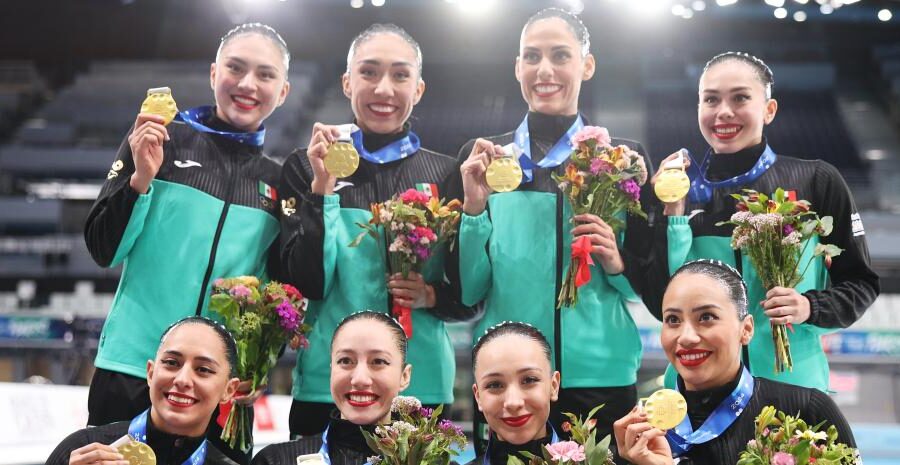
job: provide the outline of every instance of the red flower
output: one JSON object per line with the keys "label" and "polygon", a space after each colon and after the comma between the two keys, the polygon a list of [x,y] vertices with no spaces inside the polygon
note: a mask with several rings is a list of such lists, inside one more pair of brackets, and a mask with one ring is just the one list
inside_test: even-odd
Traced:
{"label": "red flower", "polygon": [[291,298],[297,300],[302,300],[303,298],[302,294],[293,286],[288,284],[282,284],[286,294]]}
{"label": "red flower", "polygon": [[430,198],[427,194],[418,191],[414,189],[409,189],[401,194],[400,198],[403,202],[408,203],[416,204],[427,205]]}
{"label": "red flower", "polygon": [[745,202],[738,202],[736,205],[736,210],[744,212],[749,211],[749,209]]}
{"label": "red flower", "polygon": [[561,425],[561,429],[565,432],[567,433],[571,432],[571,430],[572,426],[570,422],[566,421]]}

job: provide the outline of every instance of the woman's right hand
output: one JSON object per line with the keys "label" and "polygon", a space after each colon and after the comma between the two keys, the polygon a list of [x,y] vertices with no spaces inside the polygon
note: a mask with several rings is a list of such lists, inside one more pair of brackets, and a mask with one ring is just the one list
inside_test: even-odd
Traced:
{"label": "woman's right hand", "polygon": [[132,189],[142,194],[146,194],[150,184],[157,174],[163,161],[163,143],[169,139],[164,118],[158,115],[146,113],[139,113],[136,119],[133,130],[127,139],[131,149],[135,170],[129,181]]}
{"label": "woman's right hand", "polygon": [[[675,202],[663,202],[664,206],[664,215],[669,216],[681,216],[685,214],[687,200],[686,196]],[[660,174],[660,173],[664,171],[668,162],[676,160],[681,154],[681,149],[671,154],[659,163],[659,167],[657,171],[651,179],[651,184],[655,185]],[[690,158],[685,154],[683,161],[683,167],[685,170],[691,165]]]}
{"label": "woman's right hand", "polygon": [[313,171],[314,177],[311,186],[311,191],[316,194],[321,195],[328,195],[332,194],[336,183],[336,177],[331,174],[326,170],[324,162],[329,146],[335,142],[340,135],[340,132],[337,126],[323,124],[316,121],[313,127],[312,132],[307,151],[307,157]]}
{"label": "woman's right hand", "polygon": [[463,211],[468,215],[473,216],[480,215],[486,208],[488,197],[492,191],[491,187],[486,183],[485,173],[492,160],[504,156],[503,148],[485,139],[479,138],[475,142],[469,156],[460,168],[463,183],[464,195]]}
{"label": "woman's right hand", "polygon": [[74,450],[70,454],[69,465],[129,465],[129,461],[124,458],[116,449],[109,445],[101,444],[95,442]]}
{"label": "woman's right hand", "polygon": [[670,465],[674,464],[670,447],[665,437],[665,432],[648,424],[646,414],[639,407],[635,407],[624,417],[614,422],[613,429],[619,456],[636,465]]}

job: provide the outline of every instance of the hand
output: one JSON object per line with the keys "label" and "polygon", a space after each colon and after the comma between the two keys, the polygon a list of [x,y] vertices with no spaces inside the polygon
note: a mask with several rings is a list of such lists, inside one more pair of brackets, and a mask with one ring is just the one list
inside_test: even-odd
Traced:
{"label": "hand", "polygon": [[244,380],[239,383],[236,393],[233,399],[236,405],[237,404],[249,406],[254,404],[256,400],[262,396],[267,387],[265,384],[260,386],[251,392],[252,380]]}
{"label": "hand", "polygon": [[[669,216],[681,216],[685,214],[687,199],[685,197],[675,202],[664,202],[664,215]],[[660,163],[657,171],[651,179],[651,185],[655,185],[659,175],[664,169],[667,163],[677,159],[681,152],[680,150],[671,154]],[[683,166],[686,170],[691,165],[690,158],[686,156],[683,159]]]}
{"label": "hand", "polygon": [[619,456],[636,465],[669,465],[674,463],[670,447],[664,436],[665,432],[650,425],[646,420],[646,414],[636,407],[624,417],[614,422],[613,428]]}
{"label": "hand", "polygon": [[402,273],[397,273],[389,277],[387,285],[389,292],[393,297],[396,304],[410,308],[433,308],[436,304],[436,299],[434,289],[431,285],[426,284],[423,278],[419,273],[413,272],[408,272],[408,279],[403,279]]}
{"label": "hand", "polygon": [[623,272],[625,267],[618,248],[615,234],[612,228],[599,217],[592,214],[581,214],[572,218],[579,223],[571,232],[575,238],[584,235],[588,236],[592,245],[592,254],[608,275],[615,275]]}
{"label": "hand", "polygon": [[311,191],[316,194],[321,195],[328,195],[332,194],[336,183],[336,177],[327,172],[325,168],[324,162],[329,146],[335,142],[340,135],[340,132],[337,127],[316,122],[313,127],[311,136],[307,151],[307,157],[313,171],[314,177],[311,186]]}
{"label": "hand", "polygon": [[772,324],[801,324],[808,320],[811,312],[809,300],[793,288],[775,287],[767,292],[765,301],[760,302],[763,308],[765,313],[769,318]]}
{"label": "hand", "polygon": [[116,449],[109,445],[101,444],[95,442],[74,450],[70,454],[69,465],[129,465],[129,462]]}
{"label": "hand", "polygon": [[142,194],[147,193],[150,184],[157,174],[163,161],[163,143],[169,140],[164,117],[147,113],[139,113],[136,119],[133,130],[127,139],[131,149],[135,170],[129,181],[132,189]]}
{"label": "hand", "polygon": [[487,140],[479,138],[475,142],[468,158],[460,167],[464,191],[463,211],[470,216],[480,215],[486,208],[487,200],[492,191],[485,178],[485,173],[492,160],[504,156],[503,148]]}

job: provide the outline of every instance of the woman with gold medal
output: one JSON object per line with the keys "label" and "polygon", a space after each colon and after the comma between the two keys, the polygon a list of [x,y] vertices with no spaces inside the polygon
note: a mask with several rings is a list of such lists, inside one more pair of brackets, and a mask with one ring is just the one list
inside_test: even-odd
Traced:
{"label": "woman with gold medal", "polygon": [[219,403],[229,401],[236,392],[239,382],[236,376],[237,351],[234,338],[223,326],[204,317],[192,316],[178,321],[164,331],[154,357],[146,363],[146,382],[149,388],[150,407],[131,419],[83,429],[70,435],[59,444],[45,462],[49,465],[236,465],[231,459],[207,440],[207,431],[211,418]]}
{"label": "woman with gold medal", "polygon": [[397,25],[375,24],[358,35],[351,43],[341,84],[354,116],[354,123],[337,126],[316,122],[307,148],[294,151],[285,163],[279,192],[284,205],[281,227],[280,258],[288,278],[310,299],[310,313],[313,317],[309,348],[300,350],[293,380],[293,403],[290,418],[292,435],[316,435],[325,429],[335,404],[327,384],[332,367],[327,347],[340,320],[361,309],[389,312],[393,303],[411,309],[410,363],[416,367],[407,394],[419,398],[425,405],[452,404],[455,369],[454,355],[443,321],[471,318],[473,312],[459,304],[443,278],[443,253],[435,254],[422,274],[386,276],[385,257],[387,246],[383,241],[364,241],[357,247],[348,246],[362,230],[356,223],[367,223],[371,217],[370,206],[414,187],[441,198],[438,187],[454,169],[454,158],[425,149],[407,120],[424,92],[421,51],[416,41]]}
{"label": "woman with gold medal", "polygon": [[[855,447],[854,437],[846,420],[831,398],[820,391],[753,376],[741,360],[742,349],[754,336],[754,318],[748,311],[747,287],[738,271],[721,261],[702,259],[682,265],[673,275],[663,296],[663,324],[660,336],[662,347],[669,361],[677,371],[677,389],[685,396],[687,413],[664,425],[655,423],[651,410],[637,407],[615,423],[615,435],[619,456],[637,465],[672,464],[677,457],[679,464],[734,464],[755,434],[754,420],[767,405],[791,415],[797,415],[809,425],[823,423],[836,426],[839,442]],[[670,406],[664,402],[663,410]]]}
{"label": "woman with gold medal", "polygon": [[[629,268],[620,251],[623,236],[614,234],[611,227],[595,215],[573,216],[551,174],[559,171],[571,152],[570,137],[586,123],[577,106],[582,83],[592,77],[596,68],[587,30],[576,15],[552,7],[534,14],[523,28],[514,71],[529,111],[516,131],[471,141],[460,150],[460,174],[451,196],[466,198],[453,265],[447,270],[460,289],[464,305],[484,304],[484,316],[475,327],[475,335],[504,320],[521,321],[535,326],[551,341],[553,368],[561,373],[561,389],[550,419],[559,432],[563,410],[584,416],[596,405],[607,404],[598,414],[599,438],[611,432],[612,422],[623,415],[636,401],[635,377],[641,360],[641,345],[638,333],[624,302],[638,299],[625,276]],[[561,282],[569,262],[570,246],[580,235],[590,238],[595,265],[591,281],[580,289],[578,305],[556,309]],[[480,453],[489,434],[482,417],[476,412],[476,451]],[[612,145],[624,144],[643,154],[643,148],[635,141],[613,139]]]}
{"label": "woman with gold medal", "polygon": [[[804,160],[778,154],[769,145],[763,131],[775,118],[779,103],[772,97],[773,73],[763,61],[745,53],[728,52],[713,57],[706,65],[699,81],[698,120],[700,131],[710,148],[702,159],[693,159],[680,151],[665,159],[653,181],[660,201],[655,206],[648,201],[644,207],[658,212],[653,226],[640,232],[640,242],[653,245],[638,285],[645,304],[657,318],[662,318],[662,294],[671,273],[686,261],[702,258],[718,259],[741,270],[749,289],[750,311],[757,323],[756,337],[748,344],[745,362],[753,375],[827,391],[829,378],[828,364],[819,336],[829,331],[849,326],[859,318],[879,293],[878,277],[871,269],[863,226],[849,189],[836,168],[822,160]],[[822,240],[844,250],[829,264],[821,258],[814,259],[796,288],[764,288],[748,259],[731,248],[732,226],[717,226],[735,213],[735,201],[730,195],[749,188],[768,195],[782,187],[792,198],[808,200],[819,215],[834,217],[834,230]],[[789,335],[794,365],[792,371],[775,372],[771,324],[793,324],[793,331]],[[671,386],[673,373],[670,368],[667,385]]]}

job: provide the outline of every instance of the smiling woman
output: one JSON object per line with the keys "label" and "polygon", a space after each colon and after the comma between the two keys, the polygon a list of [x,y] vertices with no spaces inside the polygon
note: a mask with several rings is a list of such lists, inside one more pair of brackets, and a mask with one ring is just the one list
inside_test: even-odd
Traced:
{"label": "smiling woman", "polygon": [[240,380],[233,376],[237,357],[234,339],[227,330],[214,321],[201,317],[188,317],[172,325],[163,335],[154,359],[147,362],[147,382],[149,386],[151,407],[130,420],[84,429],[72,434],[61,442],[46,461],[47,465],[88,465],[92,464],[125,465],[129,463],[120,451],[109,445],[126,435],[151,447],[156,456],[158,465],[180,465],[191,459],[196,463],[231,465],[235,463],[205,439],[211,416],[220,402],[228,402],[235,393]]}

